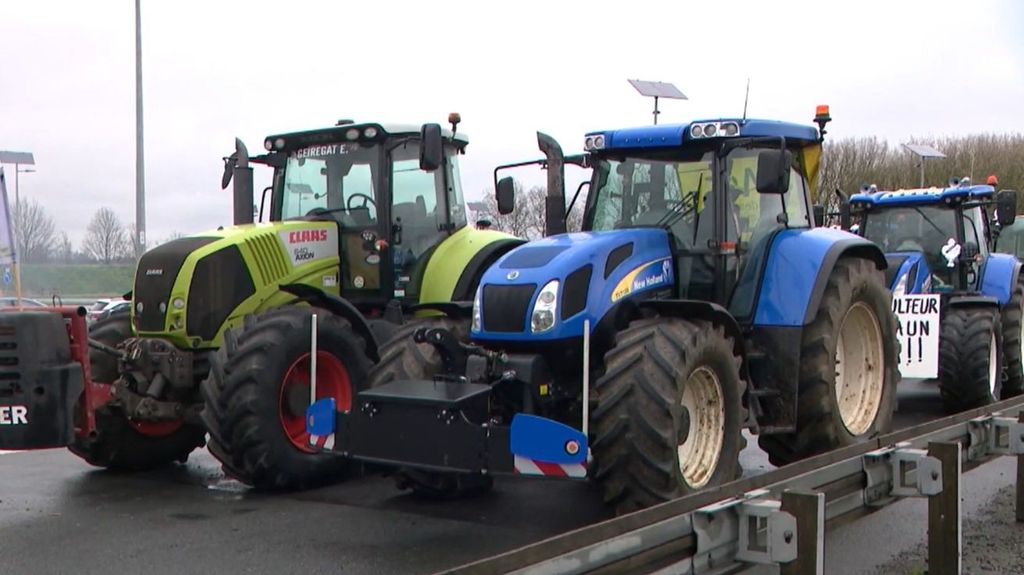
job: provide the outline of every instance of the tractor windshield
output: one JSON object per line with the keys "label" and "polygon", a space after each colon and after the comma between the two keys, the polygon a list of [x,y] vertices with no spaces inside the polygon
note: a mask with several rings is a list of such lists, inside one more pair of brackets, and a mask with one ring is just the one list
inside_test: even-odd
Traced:
{"label": "tractor windshield", "polygon": [[712,187],[711,166],[714,153],[706,152],[673,161],[632,158],[598,160],[595,166],[596,193],[592,194],[587,216],[590,221],[587,229],[598,231],[637,226],[658,225],[670,225],[678,236],[692,238],[703,210],[703,198]]}
{"label": "tractor windshield", "polygon": [[373,225],[377,219],[377,191],[374,186],[381,163],[379,146],[371,144],[346,143],[318,145],[296,151],[289,156],[284,172],[282,207],[282,219],[292,219],[306,216],[315,211],[330,210],[333,216],[344,225],[359,226]]}
{"label": "tractor windshield", "polygon": [[[669,227],[676,238],[685,246],[705,247],[712,236],[713,206],[719,193],[713,191],[715,152],[710,150],[673,151],[671,159],[595,157],[594,191],[588,199],[586,229],[597,231],[637,226],[663,225]],[[751,242],[761,235],[758,231],[770,231],[785,221],[792,227],[810,227],[802,166],[796,165],[792,168],[789,191],[784,195],[758,194],[756,188],[758,154],[763,147],[735,147],[718,160],[728,178],[725,187],[727,229],[722,240],[732,242]]]}
{"label": "tractor windshield", "polygon": [[908,251],[937,255],[941,255],[941,249],[949,239],[957,237],[955,222],[955,211],[946,207],[928,206],[902,206],[904,207],[876,209],[865,215],[863,220],[862,235],[878,245],[887,253]]}

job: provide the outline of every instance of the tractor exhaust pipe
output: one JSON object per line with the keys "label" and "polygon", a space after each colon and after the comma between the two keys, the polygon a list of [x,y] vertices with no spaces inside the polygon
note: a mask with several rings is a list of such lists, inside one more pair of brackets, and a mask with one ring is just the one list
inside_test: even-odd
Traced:
{"label": "tractor exhaust pipe", "polygon": [[232,168],[233,190],[233,203],[234,225],[252,224],[254,220],[253,197],[253,170],[249,165],[249,157],[246,146],[240,139],[236,138],[235,143],[236,150],[232,157],[234,164]]}
{"label": "tractor exhaust pipe", "polygon": [[545,236],[560,234],[567,232],[566,221],[566,208],[564,188],[564,155],[561,148],[555,139],[548,135],[537,131],[538,146],[547,159],[547,192],[545,200]]}

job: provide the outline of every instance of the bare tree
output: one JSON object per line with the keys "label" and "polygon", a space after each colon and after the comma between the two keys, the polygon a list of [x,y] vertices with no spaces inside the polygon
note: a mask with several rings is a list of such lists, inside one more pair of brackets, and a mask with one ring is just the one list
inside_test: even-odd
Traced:
{"label": "bare tree", "polygon": [[66,232],[62,232],[59,239],[56,243],[55,252],[55,257],[60,263],[69,264],[73,262],[74,256],[74,249],[73,244]]}
{"label": "bare tree", "polygon": [[124,227],[114,212],[110,208],[102,207],[96,212],[87,229],[87,233],[83,243],[83,250],[94,259],[108,264],[124,256],[128,250],[130,245]]}
{"label": "bare tree", "polygon": [[45,261],[50,255],[56,245],[55,228],[55,223],[42,206],[33,200],[22,200],[15,204],[12,214],[15,228],[16,245],[19,259],[24,262],[31,263]]}
{"label": "bare tree", "polygon": [[484,192],[484,200],[475,204],[476,209],[474,216],[476,220],[485,219],[490,221],[493,228],[522,238],[533,239],[543,237],[545,230],[545,201],[546,191],[544,187],[536,186],[524,192],[517,180],[515,186],[515,208],[510,214],[502,215],[498,213],[496,199],[491,191]]}

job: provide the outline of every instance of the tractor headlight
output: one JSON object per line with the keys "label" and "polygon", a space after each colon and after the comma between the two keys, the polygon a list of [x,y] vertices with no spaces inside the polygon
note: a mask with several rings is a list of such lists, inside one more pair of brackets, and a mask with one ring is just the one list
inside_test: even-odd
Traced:
{"label": "tractor headlight", "polygon": [[172,307],[176,310],[180,310],[184,309],[186,301],[182,298],[178,297],[173,299],[172,303]]}
{"label": "tractor headlight", "polygon": [[559,284],[559,280],[552,280],[543,287],[538,296],[531,315],[531,332],[535,333],[539,333],[547,331],[553,328],[555,321],[555,316],[557,309],[557,305]]}
{"label": "tractor headlight", "polygon": [[472,311],[471,330],[477,332],[481,330],[481,294],[482,286],[477,289],[474,299]]}
{"label": "tractor headlight", "polygon": [[907,279],[909,274],[903,274],[900,278],[893,290],[893,297],[903,296],[906,292],[907,286]]}

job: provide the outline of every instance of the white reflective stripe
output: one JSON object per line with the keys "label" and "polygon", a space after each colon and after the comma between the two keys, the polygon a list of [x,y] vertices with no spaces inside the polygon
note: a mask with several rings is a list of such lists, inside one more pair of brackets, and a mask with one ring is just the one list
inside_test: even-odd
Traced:
{"label": "white reflective stripe", "polygon": [[536,464],[530,459],[516,455],[514,458],[514,464],[515,470],[522,474],[529,475],[536,475],[543,476],[544,474]]}
{"label": "white reflective stripe", "polygon": [[587,471],[585,466],[581,464],[569,464],[567,465],[560,465],[561,469],[566,473],[568,477],[577,478],[585,478],[587,475]]}
{"label": "white reflective stripe", "polygon": [[324,444],[324,448],[328,450],[333,449],[335,444],[335,434],[333,433],[326,437],[327,438]]}

